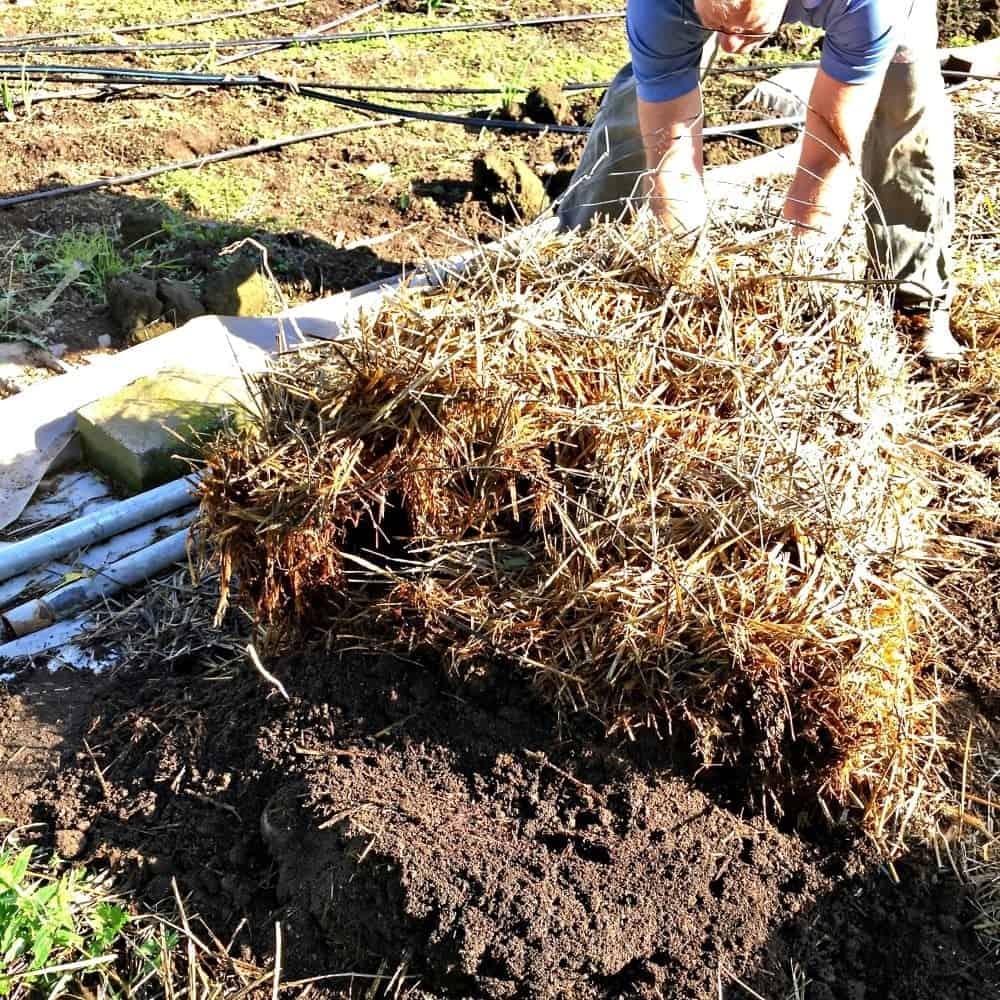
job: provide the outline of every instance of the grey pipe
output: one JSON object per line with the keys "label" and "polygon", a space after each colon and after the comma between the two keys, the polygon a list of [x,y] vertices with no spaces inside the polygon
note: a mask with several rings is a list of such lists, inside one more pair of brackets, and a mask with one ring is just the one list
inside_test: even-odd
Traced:
{"label": "grey pipe", "polygon": [[162,570],[185,559],[189,530],[185,528],[138,552],[119,560],[96,574],[52,591],[43,597],[20,605],[4,613],[3,622],[17,636],[24,636],[44,629],[76,612],[96,604],[103,598],[143,582]]}
{"label": "grey pipe", "polygon": [[15,576],[81,548],[141,525],[194,503],[195,499],[192,492],[196,479],[179,479],[16,543],[0,550],[0,582]]}
{"label": "grey pipe", "polygon": [[[52,650],[66,650],[93,622],[89,616],[83,615],[76,618],[61,622],[37,632],[0,644],[0,664],[8,660],[37,656]],[[0,682],[12,675],[0,674]]]}

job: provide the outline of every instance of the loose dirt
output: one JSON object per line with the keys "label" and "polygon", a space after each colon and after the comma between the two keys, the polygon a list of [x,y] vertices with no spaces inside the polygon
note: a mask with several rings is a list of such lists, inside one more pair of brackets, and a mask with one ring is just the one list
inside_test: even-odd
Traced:
{"label": "loose dirt", "polygon": [[[255,676],[147,671],[109,679],[74,695],[76,706],[90,704],[86,724],[65,728],[60,770],[17,775],[4,768],[0,807],[45,824],[39,835],[50,843],[53,830],[92,864],[110,867],[138,899],[153,906],[170,897],[175,879],[188,904],[224,939],[246,917],[235,946],[246,956],[267,960],[275,919],[283,923],[288,977],[343,971],[404,975],[426,995],[445,997],[718,998],[744,996],[737,979],[769,999],[789,996],[797,976],[811,979],[809,998],[983,998],[998,981],[968,929],[969,903],[955,878],[913,858],[897,869],[898,884],[843,832],[805,836],[733,809],[718,785],[692,783],[689,763],[667,741],[607,739],[587,719],[558,719],[517,677],[446,678],[437,666],[315,653],[277,668],[292,696],[287,703]],[[0,700],[4,720],[36,711],[37,680]]]}

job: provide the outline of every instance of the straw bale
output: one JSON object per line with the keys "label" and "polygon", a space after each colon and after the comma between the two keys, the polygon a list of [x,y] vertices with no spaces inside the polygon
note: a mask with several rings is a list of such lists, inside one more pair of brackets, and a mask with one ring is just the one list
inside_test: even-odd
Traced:
{"label": "straw bale", "polygon": [[891,310],[863,283],[808,280],[786,242],[731,242],[706,255],[668,239],[648,219],[626,226],[600,225],[582,235],[547,236],[492,252],[439,289],[406,289],[361,323],[356,340],[286,355],[256,383],[262,416],[255,426],[224,433],[206,456],[201,534],[220,556],[223,583],[238,577],[242,597],[287,640],[318,629],[339,642],[431,653],[455,668],[518,666],[567,710],[586,710],[625,732],[643,724],[690,733],[705,764],[740,763],[755,787],[783,793],[817,792],[825,803],[858,809],[876,838],[896,837],[939,746],[928,621],[933,609],[926,573],[955,555],[946,510],[981,505],[990,487],[974,469],[946,463],[928,442],[937,414],[893,330]]}

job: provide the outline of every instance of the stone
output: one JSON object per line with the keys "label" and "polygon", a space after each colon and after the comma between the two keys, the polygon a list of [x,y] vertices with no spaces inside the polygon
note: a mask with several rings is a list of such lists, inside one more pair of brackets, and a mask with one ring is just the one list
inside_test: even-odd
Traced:
{"label": "stone", "polygon": [[86,835],[83,831],[76,829],[57,829],[54,837],[55,847],[55,852],[61,859],[69,861],[78,859],[84,854],[86,846]]}
{"label": "stone", "polygon": [[112,339],[110,335],[106,334],[100,334],[97,339],[98,346],[103,349],[110,349],[112,345]]}
{"label": "stone", "polygon": [[524,103],[524,111],[535,123],[568,125],[575,124],[572,108],[565,94],[557,84],[550,83],[533,88],[527,94]]}
{"label": "stone", "polygon": [[194,318],[205,314],[205,310],[200,299],[191,284],[181,281],[169,279],[160,279],[157,284],[157,294],[163,305],[165,318],[176,326],[180,326]]}
{"label": "stone", "polygon": [[165,230],[163,212],[159,207],[139,205],[125,209],[120,216],[119,231],[121,244],[128,249],[147,248],[166,239],[168,235]]}
{"label": "stone", "polygon": [[548,200],[542,181],[521,158],[493,150],[480,155],[473,161],[473,188],[477,196],[499,215],[527,223],[542,213],[547,206]]}
{"label": "stone", "polygon": [[179,477],[190,471],[189,459],[197,454],[200,440],[216,431],[227,420],[240,419],[252,404],[246,381],[238,374],[220,375],[175,368],[136,380],[113,395],[89,404],[77,412],[77,426],[86,459],[91,465],[132,490],[141,491]]}
{"label": "stone", "polygon": [[158,296],[156,283],[150,279],[135,273],[122,275],[109,281],[107,292],[107,301],[114,322],[126,337],[132,339],[138,331],[159,319],[163,312],[163,306]]}
{"label": "stone", "polygon": [[136,330],[129,338],[129,344],[133,346],[144,343],[157,338],[169,332],[175,328],[175,325],[171,322],[162,319]]}
{"label": "stone", "polygon": [[222,271],[210,275],[205,282],[202,300],[209,313],[217,315],[240,316],[259,316],[268,314],[270,297],[268,283],[258,269],[257,262],[250,257],[240,257]]}

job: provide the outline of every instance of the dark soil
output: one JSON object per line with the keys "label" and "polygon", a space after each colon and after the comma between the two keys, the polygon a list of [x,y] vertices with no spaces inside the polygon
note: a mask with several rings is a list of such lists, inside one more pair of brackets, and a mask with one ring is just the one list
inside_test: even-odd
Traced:
{"label": "dark soil", "polygon": [[[429,995],[451,997],[718,998],[744,996],[737,978],[770,1000],[788,996],[799,973],[814,981],[809,997],[980,998],[996,979],[967,929],[970,907],[956,879],[913,861],[900,869],[898,886],[845,837],[808,842],[759,818],[744,819],[692,785],[686,764],[663,743],[611,742],[586,720],[560,721],[519,680],[448,680],[433,666],[317,654],[278,669],[292,696],[288,704],[254,675],[222,679],[211,673],[126,675],[83,687],[70,703],[90,709],[86,725],[64,724],[61,771],[0,772],[0,813],[43,822],[46,842],[55,836],[96,865],[108,866],[151,906],[171,896],[171,879],[222,939],[246,916],[236,944],[246,956],[267,961],[275,919],[284,927],[287,977],[347,970],[390,975],[400,968]],[[29,681],[0,702],[5,744],[30,737],[8,721],[38,711],[38,682]],[[54,691],[74,683],[57,678]]]}

